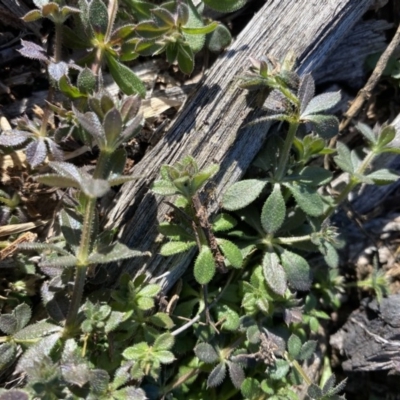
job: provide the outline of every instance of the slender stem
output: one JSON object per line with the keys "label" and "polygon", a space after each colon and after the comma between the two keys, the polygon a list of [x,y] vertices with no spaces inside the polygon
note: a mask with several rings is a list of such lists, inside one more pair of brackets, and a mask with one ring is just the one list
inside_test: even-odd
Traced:
{"label": "slender stem", "polygon": [[[171,333],[171,335],[176,336],[184,331],[197,322],[201,317],[204,312],[203,310],[203,313],[200,313],[185,324]],[[229,285],[234,275],[235,271],[232,271],[227,280],[224,287],[223,288],[219,294],[214,300],[208,307],[209,310],[216,305]]]}
{"label": "slender stem", "polygon": [[310,379],[306,374],[301,366],[296,360],[292,360],[291,362],[294,367],[302,377],[308,386],[312,385],[312,381]]}
{"label": "slender stem", "polygon": [[277,244],[281,244],[290,245],[290,244],[302,242],[311,240],[311,235],[303,235],[305,236],[291,237],[282,237],[274,238],[273,242]]}
{"label": "slender stem", "polygon": [[279,164],[275,175],[277,182],[281,181],[285,173],[291,149],[299,124],[298,122],[294,122],[290,123],[289,128],[284,144],[281,157],[280,156]]}
{"label": "slender stem", "polygon": [[62,39],[63,29],[63,25],[59,23],[55,23],[55,43],[54,58],[54,62],[58,64],[61,60],[62,52]]}
{"label": "slender stem", "polygon": [[[58,64],[61,60],[62,50],[62,35],[63,25],[59,23],[55,23],[55,39],[54,58],[54,62]],[[40,137],[47,137],[47,124],[50,117],[51,112],[49,106],[46,104],[42,120],[40,132]],[[48,93],[47,99],[47,103],[51,103],[53,101],[54,93],[54,87],[50,86]]]}
{"label": "slender stem", "polygon": [[[347,198],[350,193],[359,183],[358,179],[352,176],[351,175],[349,182],[340,194],[336,197],[334,205],[329,207],[324,214],[323,219],[329,218],[337,207]],[[355,175],[363,175],[369,166],[372,162],[376,155],[375,151],[370,151],[364,159],[355,173]]]}

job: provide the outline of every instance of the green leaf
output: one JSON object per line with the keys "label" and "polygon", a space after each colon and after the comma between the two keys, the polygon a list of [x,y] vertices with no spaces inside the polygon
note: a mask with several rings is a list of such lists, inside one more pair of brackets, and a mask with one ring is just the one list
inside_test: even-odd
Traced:
{"label": "green leaf", "polygon": [[85,67],[79,74],[77,80],[77,86],[80,92],[85,93],[91,93],[95,90],[96,82],[96,78],[92,71],[89,68]]}
{"label": "green leaf", "polygon": [[317,187],[323,185],[325,185],[331,181],[333,175],[330,171],[320,167],[314,166],[305,166],[299,173],[299,178],[301,182],[310,185]]}
{"label": "green leaf", "polygon": [[359,122],[356,125],[356,129],[370,142],[373,144],[374,144],[377,142],[377,138],[372,129],[367,125],[363,123]]}
{"label": "green leaf", "polygon": [[264,189],[268,182],[264,180],[258,179],[251,179],[238,182],[232,185],[226,192],[223,197],[222,204],[224,208],[230,211],[238,210],[245,207],[254,201],[261,193],[263,189]]}
{"label": "green leaf", "polygon": [[122,118],[120,112],[114,107],[107,112],[104,117],[103,124],[105,134],[107,141],[107,145],[114,148],[121,133],[122,129]]}
{"label": "green leaf", "polygon": [[353,165],[351,161],[351,153],[349,149],[345,144],[341,142],[337,142],[337,146],[336,147],[338,155],[334,157],[334,160],[337,165],[345,172],[347,172],[351,174],[355,172],[354,171]]}
{"label": "green leaf", "polygon": [[91,263],[96,264],[101,263],[99,264],[107,263],[129,258],[142,256],[145,254],[139,251],[130,249],[125,245],[121,243],[117,242],[117,243],[106,246],[89,255],[88,260]]}
{"label": "green leaf", "polygon": [[264,254],[262,265],[263,265],[263,273],[266,281],[271,290],[281,296],[284,296],[287,288],[287,279],[285,271],[281,265],[278,257],[275,252],[269,252],[269,251]]}
{"label": "green leaf", "polygon": [[311,399],[319,399],[323,397],[323,393],[322,391],[316,384],[312,383],[308,388],[307,392],[308,396],[310,396]]}
{"label": "green leaf", "polygon": [[210,248],[207,246],[203,245],[195,262],[194,269],[194,277],[198,283],[204,285],[209,283],[215,274],[216,267],[214,258]]}
{"label": "green leaf", "polygon": [[244,381],[245,377],[243,369],[240,364],[235,363],[230,361],[228,361],[229,373],[229,375],[233,384],[236,389],[240,389],[241,385]]}
{"label": "green leaf", "polygon": [[242,7],[246,4],[246,0],[203,0],[203,1],[206,5],[214,10],[224,13],[234,12]]}
{"label": "green leaf", "polygon": [[312,126],[314,132],[322,138],[329,139],[335,136],[339,133],[339,121],[337,117],[330,115],[323,115],[317,114],[315,115],[309,115],[304,118],[305,121],[309,122]]}
{"label": "green leaf", "polygon": [[[187,4],[189,13],[187,22],[185,25],[186,28],[200,28],[204,26],[204,22],[197,9],[194,5],[192,1],[188,1]],[[203,48],[205,41],[205,35],[193,35],[184,33],[184,37],[195,55],[198,52]]]}
{"label": "green leaf", "polygon": [[141,358],[146,355],[149,351],[149,347],[147,343],[145,342],[141,342],[125,349],[122,354],[123,357],[129,360],[137,360]]}
{"label": "green leaf", "polygon": [[254,378],[246,378],[243,382],[241,386],[241,392],[244,398],[247,399],[256,399],[260,397],[261,396],[260,383]]}
{"label": "green leaf", "polygon": [[219,24],[216,28],[212,33],[207,35],[206,40],[207,46],[210,51],[215,52],[219,52],[223,50],[229,46],[232,40],[231,34],[229,30],[225,25]]}
{"label": "green leaf", "polygon": [[194,349],[195,355],[202,361],[209,364],[213,364],[219,360],[219,355],[217,352],[210,344],[206,343],[199,343]]}
{"label": "green leaf", "polygon": [[290,367],[289,363],[285,360],[281,359],[277,359],[274,366],[270,368],[269,375],[270,378],[274,380],[278,380],[278,381],[285,377],[289,371]]}
{"label": "green leaf", "polygon": [[282,265],[285,270],[289,284],[296,290],[305,291],[309,290],[311,286],[312,280],[312,276],[309,264],[305,259],[297,254],[291,252],[285,249],[281,255],[281,259]]}
{"label": "green leaf", "polygon": [[162,246],[160,250],[160,254],[164,256],[169,256],[182,253],[187,251],[191,249],[196,246],[196,242],[194,241],[186,242],[176,241],[172,241],[167,243],[166,243]]}
{"label": "green leaf", "polygon": [[219,165],[215,164],[211,164],[194,175],[192,179],[192,187],[194,192],[198,191],[203,185],[206,182],[219,171]]}
{"label": "green leaf", "polygon": [[194,241],[195,238],[192,232],[188,232],[184,227],[173,223],[165,222],[161,222],[159,225],[159,229],[160,233],[174,241],[178,241],[182,242],[185,240],[189,240]]}
{"label": "green leaf", "polygon": [[378,139],[378,146],[383,147],[390,143],[395,139],[396,135],[396,130],[393,126],[389,125],[383,128],[379,134]]}
{"label": "green leaf", "polygon": [[58,86],[61,92],[62,92],[66,95],[72,99],[76,99],[84,97],[84,94],[76,87],[72,85],[69,81],[68,77],[65,75],[63,75],[58,82]]}
{"label": "green leaf", "polygon": [[172,195],[180,193],[179,192],[175,185],[170,182],[171,181],[163,180],[158,180],[153,183],[152,190],[154,193],[165,196]]}
{"label": "green leaf", "polygon": [[110,70],[111,74],[116,82],[120,88],[125,94],[129,95],[137,93],[144,98],[146,94],[146,89],[142,81],[138,78],[136,74],[127,67],[119,62],[110,54],[106,51],[106,60]]}
{"label": "green leaf", "polygon": [[281,188],[279,183],[276,183],[272,192],[264,204],[262,209],[261,218],[261,223],[263,228],[266,233],[276,233],[282,225],[285,219],[286,213],[286,208],[285,201],[281,192]]}
{"label": "green leaf", "polygon": [[290,190],[298,205],[306,214],[316,217],[322,215],[324,211],[324,203],[320,195],[315,189],[303,184],[293,183],[285,184],[287,183],[283,184]]}
{"label": "green leaf", "polygon": [[3,370],[3,368],[7,366],[7,364],[14,360],[17,350],[17,348],[15,344],[10,342],[7,342],[0,344],[0,369]]}
{"label": "green leaf", "polygon": [[374,184],[379,185],[384,185],[389,184],[395,182],[399,179],[399,175],[396,174],[387,169],[380,169],[365,176],[368,178],[373,180]]}
{"label": "green leaf", "polygon": [[231,265],[235,268],[241,268],[243,261],[243,259],[242,254],[240,250],[235,244],[230,241],[225,239],[217,238],[217,242],[222,252]]}
{"label": "green leaf", "polygon": [[89,7],[89,22],[93,30],[96,32],[102,33],[103,35],[106,33],[108,26],[108,14],[106,5],[100,0],[91,0]]}
{"label": "green leaf", "polygon": [[17,331],[18,331],[25,327],[28,323],[31,318],[32,314],[31,308],[26,303],[22,303],[17,306],[13,311],[13,315],[15,316],[17,323]]}
{"label": "green leaf", "polygon": [[158,351],[161,350],[170,350],[173,346],[175,342],[175,337],[171,334],[168,332],[166,332],[157,337],[155,341],[153,346],[154,350]]}
{"label": "green leaf", "polygon": [[41,10],[34,9],[36,10],[32,10],[25,14],[22,18],[24,22],[32,22],[42,18],[42,13],[39,11]]}
{"label": "green leaf", "polygon": [[204,35],[212,32],[219,26],[219,22],[214,21],[213,22],[205,26],[199,27],[186,27],[184,26],[181,28],[183,32],[188,34],[195,35]]}
{"label": "green leaf", "polygon": [[301,118],[309,119],[307,117],[311,114],[316,114],[330,109],[336,105],[340,101],[341,97],[340,91],[336,92],[324,93],[313,98],[308,104],[305,110],[301,116]]}
{"label": "green leaf", "polygon": [[213,231],[216,232],[226,231],[234,228],[237,224],[237,222],[234,217],[230,216],[231,215],[224,213],[222,213],[217,215],[212,224]]}
{"label": "green leaf", "polygon": [[298,356],[298,359],[303,361],[308,359],[311,358],[311,357],[316,350],[317,345],[317,341],[313,340],[312,340],[305,342],[302,346],[300,352]]}
{"label": "green leaf", "polygon": [[61,335],[57,332],[43,338],[38,342],[34,344],[26,351],[23,354],[19,360],[15,370],[17,373],[21,372],[26,373],[28,377],[32,376],[34,372],[37,373],[37,366],[38,360],[42,360],[44,356],[48,356],[52,350],[59,340]]}
{"label": "green leaf", "polygon": [[109,317],[108,318],[104,328],[105,333],[107,334],[113,331],[123,322],[125,317],[125,313],[124,312],[112,311]]}
{"label": "green leaf", "polygon": [[222,383],[225,377],[226,373],[226,365],[224,362],[220,362],[222,363],[217,364],[211,372],[208,377],[207,382],[207,388],[210,388],[218,386]]}
{"label": "green leaf", "polygon": [[149,283],[139,290],[138,295],[145,297],[156,297],[159,293],[161,290],[161,289],[160,285],[156,284],[151,284]]}
{"label": "green leaf", "polygon": [[165,313],[161,312],[159,312],[149,317],[149,322],[151,323],[157,327],[165,329],[172,329],[175,325],[173,321],[169,315]]}
{"label": "green leaf", "polygon": [[222,328],[230,331],[236,331],[239,327],[240,323],[240,319],[238,313],[228,306],[226,305],[218,305],[217,308],[217,314],[218,320],[220,320],[224,319],[224,321],[222,325]]}
{"label": "green leaf", "polygon": [[44,320],[27,326],[15,334],[14,338],[18,340],[23,340],[36,339],[56,332],[60,332],[62,329],[60,326],[53,324]]}
{"label": "green leaf", "polygon": [[175,359],[174,355],[172,352],[165,350],[161,350],[156,353],[155,356],[161,364],[171,364]]}
{"label": "green leaf", "polygon": [[179,43],[177,44],[178,48],[178,53],[177,58],[179,67],[182,72],[188,75],[190,75],[192,72],[194,68],[194,54],[191,48],[188,44],[183,43]]}
{"label": "green leaf", "polygon": [[138,35],[148,40],[156,39],[161,37],[171,29],[168,25],[162,26],[162,27],[156,24],[155,22],[151,21],[145,21],[138,24],[135,29]]}

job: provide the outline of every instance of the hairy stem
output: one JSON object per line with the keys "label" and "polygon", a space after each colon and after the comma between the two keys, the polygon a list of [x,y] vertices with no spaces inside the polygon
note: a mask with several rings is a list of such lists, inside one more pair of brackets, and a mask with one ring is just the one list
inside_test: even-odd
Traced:
{"label": "hairy stem", "polygon": [[297,131],[299,125],[298,121],[290,123],[288,132],[285,140],[284,145],[277,170],[275,176],[277,181],[280,182],[285,174],[287,165],[289,159],[290,153],[291,148]]}
{"label": "hairy stem", "polygon": [[[329,218],[341,203],[346,200],[351,191],[359,184],[359,180],[353,176],[351,176],[349,181],[343,190],[335,199],[335,203],[326,210],[323,216],[323,219]],[[376,155],[372,150],[364,159],[357,170],[354,175],[363,175],[372,162]]]}
{"label": "hairy stem", "polygon": [[[93,238],[92,234],[95,217],[95,212],[97,199],[95,198],[88,197],[87,200],[80,242],[80,246],[77,255],[78,262],[76,268],[76,273],[73,292],[69,311],[66,322],[66,330],[68,332],[74,328],[77,322],[77,318],[78,312],[82,299],[87,270],[90,264],[88,258],[91,252],[93,245]],[[96,179],[104,179],[105,170],[111,154],[109,151],[101,151],[99,156],[93,176]]]}
{"label": "hairy stem", "polygon": [[[61,61],[62,49],[62,31],[63,25],[55,22],[55,36],[54,59],[54,63],[58,63]],[[46,104],[46,107],[45,107],[41,125],[40,134],[41,137],[47,137],[47,124],[50,117],[51,112],[48,104]],[[53,86],[51,85],[49,89],[47,99],[47,103],[49,103],[53,102],[54,93],[55,91]]]}

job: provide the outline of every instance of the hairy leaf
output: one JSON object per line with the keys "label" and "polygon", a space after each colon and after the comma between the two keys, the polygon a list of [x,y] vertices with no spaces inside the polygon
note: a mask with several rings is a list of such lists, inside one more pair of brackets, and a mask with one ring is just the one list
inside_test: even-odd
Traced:
{"label": "hairy leaf", "polygon": [[142,81],[138,78],[136,74],[127,67],[118,61],[110,54],[106,52],[106,58],[111,74],[118,85],[125,94],[130,95],[137,93],[142,97],[145,97],[146,93],[146,89]]}
{"label": "hairy leaf", "polygon": [[203,0],[204,3],[209,7],[215,10],[223,13],[227,13],[235,11],[239,9],[245,5],[246,4],[246,0]]}
{"label": "hairy leaf", "polygon": [[9,342],[5,342],[5,343],[0,344],[0,369],[2,369],[7,366],[7,364],[11,362],[14,358],[16,354],[17,350],[16,345],[13,343]]}
{"label": "hairy leaf", "polygon": [[330,109],[336,105],[341,99],[341,95],[339,91],[335,92],[324,93],[315,97],[311,100],[303,113],[302,112],[301,118],[305,118],[311,114],[316,114]]}
{"label": "hairy leaf", "polygon": [[312,276],[309,264],[305,259],[297,254],[291,252],[287,250],[284,250],[281,255],[281,259],[282,265],[285,270],[289,284],[296,290],[306,291],[310,289],[312,281]]}
{"label": "hairy leaf", "polygon": [[59,325],[55,325],[44,320],[31,325],[27,326],[18,332],[14,335],[15,339],[20,340],[24,340],[35,339],[46,336],[53,333],[59,332],[63,329]]}
{"label": "hairy leaf", "polygon": [[282,225],[285,219],[286,213],[286,208],[285,201],[281,192],[280,184],[276,183],[272,192],[264,204],[262,209],[261,218],[261,223],[263,228],[266,233],[273,233],[277,232]]}
{"label": "hairy leaf", "polygon": [[324,204],[322,199],[318,192],[308,186],[301,184],[293,183],[284,185],[290,190],[298,205],[306,214],[316,217],[322,215],[324,211]]}
{"label": "hairy leaf", "polygon": [[228,365],[229,373],[231,380],[233,384],[236,389],[240,389],[241,386],[245,378],[245,375],[242,367],[238,364],[231,361],[228,361]]}
{"label": "hairy leaf", "polygon": [[312,127],[314,132],[321,137],[325,139],[329,139],[335,136],[339,133],[339,121],[337,117],[330,115],[323,115],[318,114],[314,115],[309,115],[304,118],[306,121],[310,123]]}
{"label": "hairy leaf", "polygon": [[197,357],[203,362],[211,364],[217,362],[219,358],[219,354],[217,352],[210,344],[206,343],[199,343],[194,349],[194,351]]}
{"label": "hairy leaf", "polygon": [[298,356],[298,359],[303,361],[308,359],[312,356],[316,349],[317,345],[317,341],[313,340],[309,340],[302,345],[300,352]]}
{"label": "hairy leaf", "polygon": [[27,373],[29,377],[31,371],[35,370],[38,361],[41,360],[44,356],[48,356],[53,348],[56,344],[60,338],[60,333],[57,332],[45,337],[38,342],[31,346],[20,358],[15,370],[16,372],[20,372]]}
{"label": "hairy leaf", "polygon": [[370,142],[374,144],[377,142],[377,138],[375,134],[371,128],[367,125],[361,122],[358,122],[356,125],[356,129]]}
{"label": "hairy leaf", "polygon": [[281,296],[285,294],[287,287],[287,279],[285,271],[280,264],[279,259],[275,252],[271,252],[267,251],[263,258],[263,271],[265,279],[268,285],[272,290],[274,292]]}
{"label": "hairy leaf", "polygon": [[315,85],[314,80],[311,74],[304,74],[306,75],[302,75],[300,79],[298,92],[298,96],[300,103],[300,114],[303,114],[309,103],[313,97],[315,93]]}
{"label": "hairy leaf", "polygon": [[243,262],[243,258],[242,254],[240,250],[235,244],[228,240],[219,238],[218,237],[217,242],[222,252],[231,265],[235,268],[241,268]]}
{"label": "hairy leaf", "polygon": [[238,210],[245,207],[254,201],[261,193],[267,184],[267,181],[259,179],[251,179],[238,182],[232,185],[225,193],[223,197],[222,203],[224,208],[230,211]]}
{"label": "hairy leaf", "polygon": [[194,241],[187,242],[177,241],[172,241],[167,243],[166,243],[161,247],[160,254],[164,256],[169,256],[182,253],[187,251],[196,246],[196,242]]}
{"label": "hairy leaf", "polygon": [[145,254],[137,250],[130,249],[122,243],[118,242],[117,243],[110,245],[104,247],[91,254],[88,258],[88,262],[95,264],[99,263],[99,264],[112,262],[124,259],[135,257],[143,256]]}
{"label": "hairy leaf", "polygon": [[222,24],[218,24],[218,25],[213,32],[207,35],[206,40],[207,46],[210,51],[215,52],[219,52],[223,50],[229,46],[232,40],[231,34],[228,28]]}
{"label": "hairy leaf", "polygon": [[46,145],[44,140],[39,139],[39,140],[32,141],[26,148],[25,152],[26,154],[27,160],[32,167],[35,168],[45,160],[47,154],[47,150]]}
{"label": "hairy leaf", "polygon": [[173,346],[175,342],[175,337],[168,332],[165,332],[157,337],[155,341],[153,346],[154,350],[158,351],[161,350],[170,350]]}
{"label": "hairy leaf", "polygon": [[224,362],[220,362],[222,363],[217,364],[211,372],[208,377],[207,382],[207,388],[210,388],[218,386],[222,383],[225,377],[226,373],[226,365]]}
{"label": "hairy leaf", "polygon": [[237,222],[234,217],[230,216],[229,214],[222,213],[217,215],[212,224],[212,227],[214,232],[218,232],[230,230],[232,229],[236,226]]}
{"label": "hairy leaf", "polygon": [[194,274],[196,281],[200,284],[204,285],[209,283],[215,274],[216,267],[214,258],[210,248],[207,246],[202,246],[198,256],[196,259],[194,267]]}
{"label": "hairy leaf", "polygon": [[91,0],[89,7],[89,22],[92,28],[96,33],[100,33],[105,34],[107,30],[109,21],[108,18],[108,14],[106,5],[100,0]]}
{"label": "hairy leaf", "polygon": [[44,54],[45,52],[43,48],[34,43],[29,41],[25,41],[21,39],[22,48],[18,50],[22,55],[28,58],[48,62],[48,57]]}
{"label": "hairy leaf", "polygon": [[288,350],[289,354],[292,359],[296,359],[299,355],[302,347],[302,345],[301,341],[299,337],[293,334],[289,337],[288,342]]}
{"label": "hairy leaf", "polygon": [[51,62],[48,66],[48,72],[51,78],[55,80],[57,83],[61,78],[62,76],[67,75],[68,75],[68,65],[64,62],[60,61],[62,62],[55,63]]}

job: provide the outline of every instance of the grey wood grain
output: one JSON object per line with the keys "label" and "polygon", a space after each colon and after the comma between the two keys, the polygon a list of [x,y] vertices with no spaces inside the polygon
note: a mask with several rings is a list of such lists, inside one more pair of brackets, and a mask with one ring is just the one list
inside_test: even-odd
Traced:
{"label": "grey wood grain", "polygon": [[[246,126],[248,121],[260,114],[251,107],[252,97],[238,87],[237,79],[249,66],[248,60],[250,56],[257,58],[265,54],[281,57],[293,49],[298,56],[300,72],[314,71],[322,63],[369,7],[370,0],[330,0],[320,1],[298,0],[274,0],[267,2],[255,16],[228,50],[221,54],[186,105],[164,139],[155,146],[133,170],[133,174],[142,177],[134,182],[124,185],[120,191],[115,205],[106,216],[106,227],[119,229],[119,238],[130,247],[151,252],[152,257],[127,260],[118,269],[116,265],[108,267],[111,284],[123,270],[133,275],[144,272],[156,277],[167,271],[172,271],[164,281],[165,288],[170,287],[191,262],[191,257],[186,256],[165,258],[157,255],[160,245],[160,237],[157,230],[158,222],[162,220],[169,209],[161,197],[155,196],[150,189],[151,184],[158,176],[161,165],[174,163],[189,154],[195,157],[201,167],[215,161],[222,167],[214,182],[214,195],[218,198],[232,184],[240,179],[261,147],[268,133],[266,125]],[[218,201],[211,201],[209,207],[211,213],[218,208]]]}

